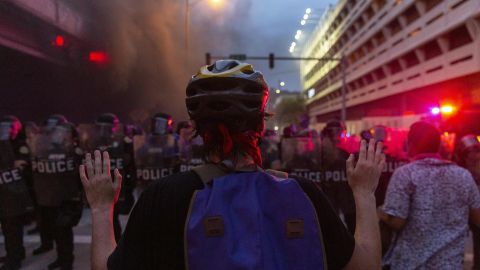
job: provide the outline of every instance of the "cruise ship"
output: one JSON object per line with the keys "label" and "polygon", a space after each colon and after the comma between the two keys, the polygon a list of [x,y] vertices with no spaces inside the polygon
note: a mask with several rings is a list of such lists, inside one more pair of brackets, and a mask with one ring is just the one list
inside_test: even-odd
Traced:
{"label": "cruise ship", "polygon": [[[358,134],[361,130],[368,129],[375,125],[383,125],[400,129],[408,128],[410,124],[431,114],[439,114],[438,110],[444,106],[459,113],[477,111],[480,106],[480,0],[341,0],[329,10],[312,33],[301,51],[302,57],[333,59],[345,59],[344,65],[339,61],[304,61],[301,66],[301,73],[311,127],[320,129],[331,119],[341,119],[341,113],[344,97],[346,106],[346,125],[349,132]],[[341,92],[345,84],[345,97]],[[342,74],[346,75],[344,84]]]}

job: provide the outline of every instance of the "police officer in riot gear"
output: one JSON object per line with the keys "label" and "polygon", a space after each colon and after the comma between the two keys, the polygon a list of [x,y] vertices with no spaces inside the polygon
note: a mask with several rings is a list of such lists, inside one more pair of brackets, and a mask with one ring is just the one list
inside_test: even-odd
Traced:
{"label": "police officer in riot gear", "polygon": [[180,163],[178,168],[175,168],[175,172],[184,172],[188,171],[194,167],[201,165],[205,162],[203,160],[204,154],[203,139],[195,133],[192,123],[189,121],[183,121],[178,123],[175,136],[176,136],[175,143],[175,150],[178,154],[180,159]]}
{"label": "police officer in riot gear", "polygon": [[342,122],[336,121],[330,121],[321,132],[322,139],[321,156],[321,164],[323,175],[322,183],[321,185],[324,191],[329,198],[336,210],[343,215],[346,224],[351,233],[354,233],[355,229],[355,204],[352,192],[347,180],[346,173],[346,161],[349,157],[349,153],[341,148],[342,143],[346,140],[346,129]]}
{"label": "police officer in riot gear", "polygon": [[[376,202],[377,207],[383,205],[388,185],[393,174],[396,169],[408,163],[408,160],[403,158],[397,153],[392,152],[388,147],[392,144],[387,139],[389,133],[387,127],[382,125],[377,125],[368,130],[362,131],[361,135],[363,140],[369,141],[374,138],[376,142],[384,142],[384,151],[386,159],[385,166],[380,177],[378,186],[375,192]],[[393,232],[390,227],[386,225],[383,221],[380,221],[380,229],[382,244],[382,255],[387,252],[393,237]]]}
{"label": "police officer in riot gear", "polygon": [[55,269],[59,268],[63,270],[72,269],[74,257],[73,252],[74,247],[73,240],[73,227],[77,225],[81,217],[83,207],[82,200],[82,191],[78,177],[77,168],[81,162],[83,153],[79,147],[75,126],[64,118],[54,115],[46,121],[42,132],[35,141],[34,156],[32,165],[34,178],[34,188],[37,198],[40,216],[40,231],[42,242],[40,247],[34,250],[34,254],[39,254],[52,249],[54,240],[56,246],[57,254],[57,259],[48,265],[48,269]]}
{"label": "police officer in riot gear", "polygon": [[148,185],[155,181],[172,174],[174,171],[174,166],[179,162],[178,153],[175,148],[175,138],[172,133],[173,129],[173,117],[164,113],[157,113],[152,117],[150,127],[150,132],[144,136],[136,136],[134,139],[135,149],[135,163],[137,175],[137,185],[140,192]]}
{"label": "police officer in riot gear", "polygon": [[0,119],[0,222],[5,241],[6,256],[0,259],[4,263],[0,270],[20,269],[21,265],[21,261],[25,258],[25,250],[23,244],[23,226],[25,214],[32,208],[32,204],[28,190],[25,175],[30,168],[29,164],[30,158],[30,151],[26,143],[25,137],[22,133],[22,125],[18,118],[14,116],[5,116]]}
{"label": "police officer in riot gear", "polygon": [[378,125],[370,129],[371,138],[375,139],[375,141],[384,143],[384,152],[386,156],[386,164],[379,181],[379,184],[375,193],[377,204],[377,206],[383,205],[385,198],[386,191],[391,177],[396,169],[408,163],[408,160],[402,158],[397,153],[393,153],[389,148],[389,142],[387,141],[388,131],[387,127],[382,125]]}
{"label": "police officer in riot gear", "polygon": [[[45,147],[42,143],[49,143],[48,133],[52,131],[55,126],[65,124],[68,122],[66,117],[59,114],[55,114],[50,116],[46,119],[38,132],[34,138],[34,142],[31,143],[34,147],[34,154],[40,154],[45,155],[46,150],[41,148]],[[41,246],[33,250],[33,255],[38,255],[50,251],[53,247],[53,232],[48,229],[52,226],[48,226],[46,222],[42,227],[42,217],[44,217],[41,212],[38,206],[37,206],[38,216],[38,220],[37,220],[40,233]],[[34,188],[34,196],[36,203],[38,204],[36,199],[37,193]],[[33,158],[36,159],[35,155]],[[36,172],[33,173],[36,175]]]}
{"label": "police officer in riot gear", "polygon": [[133,190],[135,186],[134,179],[135,174],[133,142],[132,138],[125,136],[125,132],[121,128],[120,120],[114,113],[104,113],[97,118],[93,129],[92,140],[91,148],[109,152],[111,159],[111,167],[112,171],[117,168],[121,173],[125,175],[121,193],[119,200],[115,206],[114,217],[115,238],[119,239],[121,235],[121,225],[119,219],[119,215],[128,215],[134,203]]}

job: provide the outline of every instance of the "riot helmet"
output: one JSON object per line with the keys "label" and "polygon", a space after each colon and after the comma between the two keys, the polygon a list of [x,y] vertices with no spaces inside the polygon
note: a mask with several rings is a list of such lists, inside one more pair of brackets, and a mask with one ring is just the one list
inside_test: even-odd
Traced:
{"label": "riot helmet", "polygon": [[155,135],[162,135],[172,133],[173,129],[173,120],[172,116],[164,113],[157,113],[152,117],[151,124],[151,133]]}
{"label": "riot helmet", "polygon": [[376,125],[378,126],[373,127],[370,131],[372,135],[372,138],[376,140],[374,141],[380,142],[380,141],[384,143],[387,137],[387,130],[386,126],[380,125]]}
{"label": "riot helmet", "polygon": [[0,141],[14,140],[18,135],[22,129],[22,125],[20,121],[17,117],[10,115],[8,115],[1,118],[0,119]]}
{"label": "riot helmet", "polygon": [[361,139],[366,141],[368,142],[372,139],[372,135],[371,130],[364,130],[362,131],[361,131],[360,135]]}
{"label": "riot helmet", "polygon": [[322,130],[321,134],[323,139],[329,139],[337,143],[346,138],[346,129],[343,123],[339,121],[330,121],[332,122],[328,122],[324,129]]}
{"label": "riot helmet", "polygon": [[71,143],[72,143],[73,136],[74,130],[75,129],[72,123],[66,123],[60,124],[53,127],[50,133],[50,140],[52,144],[57,145],[65,145]]}
{"label": "riot helmet", "polygon": [[55,114],[50,116],[44,121],[43,126],[43,128],[47,131],[51,131],[53,127],[63,124],[68,123],[68,122],[67,118],[63,115],[59,114]]}
{"label": "riot helmet", "polygon": [[259,133],[263,132],[264,126],[264,118],[269,115],[265,111],[267,101],[269,94],[269,88],[261,72],[255,70],[252,65],[233,60],[219,60],[212,65],[202,67],[197,74],[193,76],[188,85],[186,91],[186,105],[190,118],[195,121],[197,130],[202,131],[202,123],[207,123],[213,121],[221,121],[237,132],[251,131],[255,131]]}
{"label": "riot helmet", "polygon": [[477,162],[480,158],[480,142],[478,137],[472,134],[464,135],[457,143],[456,152],[456,158],[459,165],[465,167],[474,167],[479,166]]}
{"label": "riot helmet", "polygon": [[116,132],[117,132],[120,126],[120,122],[118,117],[115,114],[111,113],[105,113],[103,114],[102,114],[96,119],[95,124],[98,132],[100,136],[105,138],[110,137]]}

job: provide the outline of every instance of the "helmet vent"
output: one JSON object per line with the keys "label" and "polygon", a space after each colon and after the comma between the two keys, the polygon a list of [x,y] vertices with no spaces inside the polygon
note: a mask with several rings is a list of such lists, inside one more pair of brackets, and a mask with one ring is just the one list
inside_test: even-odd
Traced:
{"label": "helmet vent", "polygon": [[248,93],[252,93],[259,94],[263,92],[263,87],[259,85],[252,85],[244,88],[244,92]]}
{"label": "helmet vent", "polygon": [[191,87],[187,89],[187,97],[189,97],[193,96],[197,94],[197,90]]}
{"label": "helmet vent", "polygon": [[254,101],[246,101],[242,103],[247,107],[252,109],[256,108],[260,108],[262,106],[262,102]]}
{"label": "helmet vent", "polygon": [[186,108],[190,111],[196,111],[198,109],[199,105],[199,103],[197,102],[193,102],[187,105],[188,108]]}
{"label": "helmet vent", "polygon": [[241,69],[242,73],[249,75],[256,73],[253,71],[255,70],[249,69],[242,69],[242,71]]}
{"label": "helmet vent", "polygon": [[213,102],[209,104],[209,108],[210,108],[215,111],[221,112],[227,110],[230,106],[230,104],[229,103],[221,102]]}

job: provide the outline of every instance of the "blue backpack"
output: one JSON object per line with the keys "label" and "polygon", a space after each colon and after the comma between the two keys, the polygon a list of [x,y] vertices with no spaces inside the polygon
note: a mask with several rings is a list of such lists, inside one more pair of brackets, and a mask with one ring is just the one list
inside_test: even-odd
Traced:
{"label": "blue backpack", "polygon": [[237,172],[227,174],[215,165],[205,165],[194,170],[200,177],[205,184],[205,188],[194,193],[190,205],[185,227],[185,253],[187,269],[192,270],[218,269],[245,270],[282,270],[293,269],[298,270],[327,269],[321,231],[315,208],[310,200],[296,181],[291,179],[282,179],[263,171]]}

